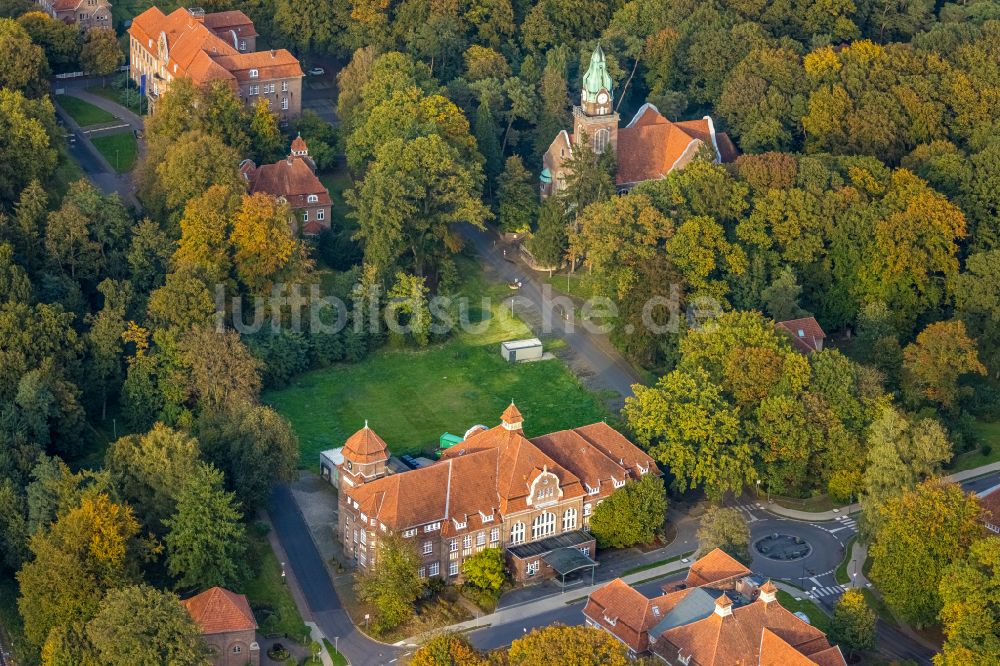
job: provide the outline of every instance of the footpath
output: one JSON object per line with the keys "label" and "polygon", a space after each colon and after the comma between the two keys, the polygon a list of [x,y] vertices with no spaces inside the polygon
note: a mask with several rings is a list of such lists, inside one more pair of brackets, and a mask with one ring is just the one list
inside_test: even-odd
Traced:
{"label": "footpath", "polygon": [[[526,618],[550,611],[565,608],[568,603],[585,598],[608,581],[603,581],[594,585],[579,587],[539,599],[502,608],[491,614],[447,627],[449,631],[461,632],[489,626],[496,626],[524,620]],[[625,582],[632,585],[685,570],[689,567],[689,563],[679,560],[621,577]],[[398,646],[414,644],[416,637],[397,642]]]}

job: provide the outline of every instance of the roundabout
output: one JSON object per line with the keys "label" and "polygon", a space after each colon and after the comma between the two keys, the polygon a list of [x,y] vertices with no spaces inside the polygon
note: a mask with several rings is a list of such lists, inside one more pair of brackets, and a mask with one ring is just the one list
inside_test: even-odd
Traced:
{"label": "roundabout", "polygon": [[750,523],[751,532],[750,551],[752,557],[751,570],[764,576],[795,582],[831,573],[844,558],[844,547],[835,535],[814,524],[768,518]]}

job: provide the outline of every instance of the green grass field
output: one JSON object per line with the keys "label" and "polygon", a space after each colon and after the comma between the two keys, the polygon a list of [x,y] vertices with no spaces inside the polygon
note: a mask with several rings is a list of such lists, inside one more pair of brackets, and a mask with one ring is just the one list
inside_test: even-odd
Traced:
{"label": "green grass field", "polygon": [[1000,422],[980,422],[975,423],[973,427],[983,446],[989,446],[989,452],[984,455],[982,447],[956,457],[953,465],[949,467],[949,471],[956,472],[971,469],[995,462],[1000,461]]}
{"label": "green grass field", "polygon": [[57,103],[72,117],[77,124],[83,127],[111,122],[116,119],[114,115],[90,103],[78,98],[68,95],[60,95],[55,98]]}
{"label": "green grass field", "polygon": [[343,195],[344,191],[354,185],[346,166],[331,171],[321,174],[320,179],[324,186],[329,190],[332,201],[331,214],[335,224],[352,228],[357,224],[346,216],[349,210]]}
{"label": "green grass field", "polygon": [[[283,634],[300,643],[309,632],[303,621],[287,586],[281,577],[281,565],[270,546],[266,537],[255,530],[252,524],[248,530],[249,540],[248,559],[254,563],[258,570],[257,576],[244,584],[240,592],[245,593],[261,624],[260,631],[264,634]],[[266,618],[260,619],[266,614]]]}
{"label": "green grass field", "polygon": [[810,624],[819,629],[825,633],[829,633],[830,618],[817,604],[805,598],[804,593],[801,601],[796,601],[795,597],[784,591],[779,589],[777,593],[777,599],[784,608],[792,612],[801,611],[810,619]]}
{"label": "green grass field", "polygon": [[92,139],[93,144],[109,163],[119,173],[126,173],[132,169],[138,156],[138,147],[136,139],[131,131],[96,137]]}
{"label": "green grass field", "polygon": [[135,113],[142,115],[146,113],[147,109],[146,99],[140,96],[136,87],[129,81],[129,88],[120,87],[109,82],[107,86],[94,86],[86,89],[88,92],[105,98],[123,106]]}
{"label": "green grass field", "polygon": [[504,408],[514,399],[525,418],[525,432],[530,436],[591,423],[609,416],[598,397],[587,390],[562,362],[556,359],[516,365],[506,363],[499,355],[499,342],[530,336],[530,330],[501,303],[506,291],[505,285],[486,286],[470,260],[461,261],[468,293],[477,295],[473,300],[477,308],[479,295],[490,296],[492,304],[482,332],[459,332],[446,342],[423,349],[385,349],[356,364],[344,364],[304,374],[286,389],[265,393],[263,399],[290,420],[300,440],[301,465],[316,467],[320,450],[341,446],[347,437],[368,422],[396,454],[437,448],[438,437],[445,431],[460,435],[474,424],[496,425]]}

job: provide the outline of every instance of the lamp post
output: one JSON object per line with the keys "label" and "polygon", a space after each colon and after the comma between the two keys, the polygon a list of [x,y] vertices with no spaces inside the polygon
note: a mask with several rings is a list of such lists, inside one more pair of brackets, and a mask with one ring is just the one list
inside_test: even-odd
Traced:
{"label": "lamp post", "polygon": [[366,613],[364,617],[365,621],[365,627],[367,633],[370,616],[370,614]]}
{"label": "lamp post", "polygon": [[281,577],[283,584],[286,583],[286,577],[285,562],[281,561]]}
{"label": "lamp post", "polygon": [[758,479],[756,481],[756,489],[757,497],[758,501],[760,497],[760,493],[759,488],[762,480]]}

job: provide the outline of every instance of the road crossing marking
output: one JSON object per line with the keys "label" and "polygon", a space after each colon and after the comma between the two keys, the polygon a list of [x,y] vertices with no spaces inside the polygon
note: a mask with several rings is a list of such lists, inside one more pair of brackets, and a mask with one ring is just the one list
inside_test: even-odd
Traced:
{"label": "road crossing marking", "polygon": [[752,522],[760,520],[753,512],[755,508],[755,506],[751,504],[737,504],[732,507],[736,509],[745,516],[748,522]]}
{"label": "road crossing marking", "polygon": [[809,591],[809,594],[816,597],[822,597],[842,594],[847,588],[842,585],[833,585],[835,586],[815,587]]}

